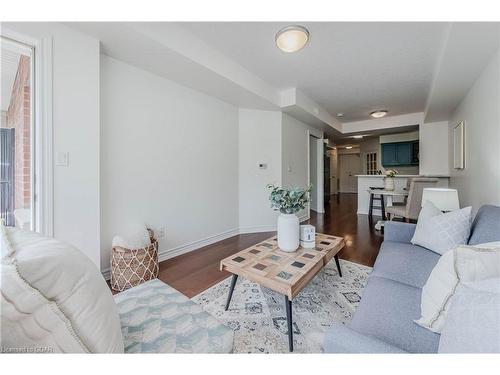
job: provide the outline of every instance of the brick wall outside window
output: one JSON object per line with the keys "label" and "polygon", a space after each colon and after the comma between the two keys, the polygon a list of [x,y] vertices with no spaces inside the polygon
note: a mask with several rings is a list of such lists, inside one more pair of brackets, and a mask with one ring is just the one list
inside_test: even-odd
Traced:
{"label": "brick wall outside window", "polygon": [[5,121],[2,121],[2,127],[15,128],[15,208],[31,208],[31,148],[30,93],[30,58],[26,56],[21,56],[20,59],[16,77],[14,82],[9,106],[6,115]]}

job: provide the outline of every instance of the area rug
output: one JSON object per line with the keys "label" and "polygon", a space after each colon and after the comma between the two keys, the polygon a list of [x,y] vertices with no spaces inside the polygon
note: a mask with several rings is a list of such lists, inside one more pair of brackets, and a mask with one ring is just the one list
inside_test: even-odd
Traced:
{"label": "area rug", "polygon": [[[285,298],[279,294],[241,277],[238,279],[228,312],[224,310],[231,279],[230,277],[192,298],[194,302],[200,304],[206,311],[234,330],[233,353],[288,353],[288,343]],[[373,268],[342,260],[341,265],[343,277],[339,277],[334,261],[330,262],[299,294],[293,301],[294,353],[319,353],[323,351],[323,342],[325,333],[333,322],[349,323],[359,303],[369,274]]]}

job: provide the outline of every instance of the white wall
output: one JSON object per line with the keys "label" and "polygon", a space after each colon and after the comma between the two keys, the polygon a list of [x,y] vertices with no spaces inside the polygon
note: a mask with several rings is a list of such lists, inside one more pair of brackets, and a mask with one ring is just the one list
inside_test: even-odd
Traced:
{"label": "white wall", "polygon": [[309,150],[309,154],[310,158],[309,163],[309,181],[312,186],[311,194],[310,207],[313,210],[320,213],[324,213],[324,156],[323,158],[324,146],[323,139],[319,139],[310,135]]}
{"label": "white wall", "polygon": [[[318,138],[323,138],[323,133],[315,128],[304,123],[283,112],[282,119],[282,182],[284,186],[293,187],[306,187],[309,183],[309,136],[311,134]],[[305,210],[297,215],[302,218],[308,217],[308,212]]]}
{"label": "white wall", "polygon": [[[275,230],[277,213],[270,208],[268,184],[281,185],[281,170],[282,166],[281,157],[281,125],[282,116],[281,112],[244,109],[239,109],[239,224],[241,232],[254,232]],[[266,165],[265,169],[258,168],[261,163]]]}
{"label": "white wall", "polygon": [[[489,204],[500,205],[500,73],[500,64],[499,53],[497,52],[464,98],[449,119],[449,158],[451,179],[450,186],[458,189],[461,206],[472,205],[474,213],[482,204]],[[452,133],[453,127],[460,121],[465,121],[465,169],[457,170],[453,168],[453,140]]]}
{"label": "white wall", "polygon": [[414,132],[399,133],[395,134],[381,135],[379,138],[381,144],[384,143],[406,142],[413,141],[418,141],[419,139],[419,131],[412,131]]}
{"label": "white wall", "polygon": [[54,166],[53,182],[54,186],[54,236],[77,247],[99,266],[99,242],[100,220],[99,195],[99,41],[74,30],[61,24],[49,22],[45,23],[2,23],[2,27],[33,39],[52,38],[53,65],[52,69],[53,144],[54,152],[69,152],[69,163],[68,167]]}
{"label": "white wall", "polygon": [[166,225],[166,238],[160,241],[161,259],[237,234],[238,222],[238,110],[233,106],[103,55],[101,61],[101,118],[102,122],[101,161],[101,204],[102,208],[101,253],[101,264],[103,269],[108,268],[111,241],[114,234],[121,233],[134,222],[143,222],[155,228]]}
{"label": "white wall", "polygon": [[419,143],[419,160],[420,174],[425,175],[449,175],[449,166],[448,135],[448,121],[443,121],[444,122],[427,123],[419,125],[419,132],[420,136]]}

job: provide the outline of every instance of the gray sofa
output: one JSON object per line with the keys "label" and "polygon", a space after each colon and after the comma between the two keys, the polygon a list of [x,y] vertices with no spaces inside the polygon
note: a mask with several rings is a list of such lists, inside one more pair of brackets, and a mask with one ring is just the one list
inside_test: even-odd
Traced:
{"label": "gray sofa", "polygon": [[[378,256],[363,293],[362,300],[349,326],[335,323],[326,334],[324,344],[325,353],[437,353],[440,335],[419,326],[412,320],[420,318],[420,308],[421,290],[432,270],[439,259],[439,255],[422,247],[410,244],[416,225],[399,222],[387,222],[385,226],[385,236]],[[478,212],[474,220],[469,241],[470,245],[496,241],[500,241],[500,207],[485,205]]]}

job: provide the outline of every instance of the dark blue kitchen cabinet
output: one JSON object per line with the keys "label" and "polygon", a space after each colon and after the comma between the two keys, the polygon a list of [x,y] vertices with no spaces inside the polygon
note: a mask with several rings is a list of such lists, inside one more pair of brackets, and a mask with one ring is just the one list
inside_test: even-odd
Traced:
{"label": "dark blue kitchen cabinet", "polygon": [[396,143],[384,143],[381,145],[382,155],[382,164],[384,167],[397,166],[401,166],[418,165],[418,159],[415,158],[415,151],[416,149],[418,154],[418,142],[400,142]]}
{"label": "dark blue kitchen cabinet", "polygon": [[382,151],[382,165],[385,166],[390,166],[397,165],[396,147],[396,143],[385,143],[381,145]]}
{"label": "dark blue kitchen cabinet", "polygon": [[398,162],[398,165],[410,165],[411,163],[411,147],[412,143],[408,142],[403,142],[405,143],[397,143],[396,146],[396,158]]}

